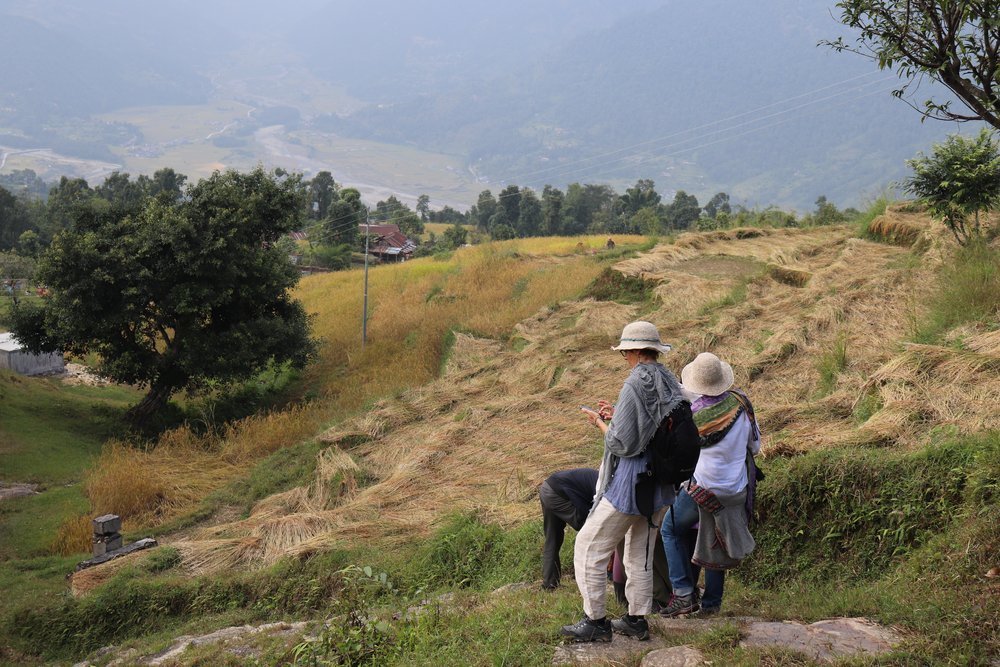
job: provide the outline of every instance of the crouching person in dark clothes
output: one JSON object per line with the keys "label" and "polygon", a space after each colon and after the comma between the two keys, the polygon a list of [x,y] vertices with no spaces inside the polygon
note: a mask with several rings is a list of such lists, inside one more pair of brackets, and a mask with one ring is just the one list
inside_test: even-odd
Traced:
{"label": "crouching person in dark clothes", "polygon": [[544,542],[542,566],[543,588],[552,589],[559,587],[561,576],[560,550],[564,540],[566,525],[571,526],[574,530],[579,531],[587,518],[595,493],[598,476],[598,470],[586,468],[577,468],[554,473],[543,482],[539,489],[539,497],[542,509],[544,536]]}

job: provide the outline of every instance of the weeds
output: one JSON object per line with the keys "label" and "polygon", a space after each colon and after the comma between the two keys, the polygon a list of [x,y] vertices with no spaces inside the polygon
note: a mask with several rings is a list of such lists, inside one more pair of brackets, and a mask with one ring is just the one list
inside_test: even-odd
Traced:
{"label": "weeds", "polygon": [[742,303],[746,300],[747,296],[749,280],[745,279],[737,283],[727,294],[720,298],[705,304],[699,311],[699,315],[707,315],[717,310]]}
{"label": "weeds", "polygon": [[885,214],[888,207],[892,200],[888,194],[882,194],[871,203],[866,210],[861,213],[854,221],[857,229],[857,235],[862,238],[866,238],[870,240],[878,240],[875,235],[871,232],[871,224],[877,218]]}
{"label": "weeds", "polygon": [[[766,583],[794,577],[810,581],[847,576],[859,579],[878,578],[892,562],[897,562],[947,528],[966,503],[966,493],[980,458],[1000,447],[1000,439],[995,435],[976,440],[954,440],[933,445],[917,453],[847,450],[811,452],[768,468],[768,479],[759,487],[758,506],[761,510],[762,524],[755,533],[759,549],[751,556],[752,565],[740,571],[755,582]],[[1000,467],[986,476],[993,481]]]}
{"label": "weeds", "polygon": [[930,310],[926,320],[916,333],[917,343],[937,343],[943,334],[961,324],[973,322],[992,327],[1000,326],[1000,251],[983,243],[972,243],[957,250],[953,260],[942,269],[937,288],[930,299]]}
{"label": "weeds", "polygon": [[473,515],[457,515],[450,518],[436,536],[419,549],[406,573],[406,578],[417,583],[422,588],[450,587],[482,589],[498,586],[508,582],[535,579],[540,569],[540,549],[538,541],[541,531],[537,521],[533,521],[507,531],[495,524],[484,524]]}
{"label": "weeds", "polygon": [[828,395],[835,387],[838,375],[847,368],[848,363],[847,350],[847,336],[845,332],[841,332],[836,338],[831,348],[820,355],[817,364],[819,378],[817,393],[820,397]]}

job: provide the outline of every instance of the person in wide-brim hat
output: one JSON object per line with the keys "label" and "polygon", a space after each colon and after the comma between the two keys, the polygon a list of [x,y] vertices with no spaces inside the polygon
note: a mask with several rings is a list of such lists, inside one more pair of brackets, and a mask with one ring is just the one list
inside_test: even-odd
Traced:
{"label": "person in wide-brim hat", "polygon": [[[691,480],[683,485],[661,525],[661,535],[667,559],[673,595],[661,615],[671,617],[695,613],[710,615],[721,611],[726,570],[736,567],[756,546],[749,528],[749,510],[752,506],[756,480],[756,468],[752,457],[760,451],[761,437],[749,397],[734,387],[733,367],[711,352],[702,352],[682,370],[681,377],[685,389],[701,395],[690,405],[701,441],[700,455]],[[694,566],[705,569],[705,590],[699,597],[697,586],[698,573]],[[699,526],[692,556],[689,532],[695,524]]]}
{"label": "person in wide-brim hat", "polygon": [[681,381],[685,389],[706,396],[717,396],[722,394],[732,387],[734,382],[734,374],[731,365],[722,360],[711,352],[702,352],[690,363],[685,366],[681,373]]}
{"label": "person in wide-brim hat", "polygon": [[[599,428],[604,436],[604,450],[593,503],[588,519],[577,535],[574,551],[574,568],[577,585],[582,597],[585,615],[580,622],[562,627],[560,634],[574,641],[611,641],[612,631],[642,640],[650,637],[646,614],[652,613],[653,591],[653,569],[650,562],[662,518],[675,495],[672,486],[653,483],[652,487],[645,485],[641,494],[636,491],[640,476],[648,479],[649,457],[646,446],[662,421],[687,398],[674,375],[658,361],[659,354],[669,352],[672,346],[662,341],[655,325],[644,320],[625,325],[618,344],[612,348],[622,354],[630,370],[613,407],[606,401],[598,401],[599,411],[580,406],[590,423]],[[629,604],[628,612],[621,618],[610,621],[606,618],[606,568],[618,543],[625,539],[623,560],[627,576],[625,591]]]}
{"label": "person in wide-brim hat", "polygon": [[672,349],[671,345],[665,343],[661,340],[657,329],[655,325],[646,321],[635,321],[626,325],[622,332],[619,344],[611,348],[616,351],[649,349],[661,353],[667,353]]}

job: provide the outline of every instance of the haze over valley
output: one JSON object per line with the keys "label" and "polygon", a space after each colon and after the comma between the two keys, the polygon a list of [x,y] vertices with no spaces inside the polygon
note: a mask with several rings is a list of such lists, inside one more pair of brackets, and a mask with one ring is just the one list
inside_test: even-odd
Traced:
{"label": "haze over valley", "polygon": [[409,203],[428,193],[434,206],[469,207],[480,191],[513,183],[534,188],[578,182],[607,183],[621,190],[640,178],[651,178],[660,192],[688,191],[704,201],[717,191],[731,192],[734,203],[809,209],[820,194],[842,205],[862,205],[905,174],[905,159],[959,128],[953,124],[918,121],[917,113],[889,95],[897,78],[859,57],[836,53],[816,42],[846,34],[825,1],[749,3],[635,1],[619,5],[592,1],[515,2],[492,6],[448,0],[427,8],[415,3],[302,1],[291,6],[229,2],[104,2],[98,7],[66,7],[54,1],[7,0],[0,9],[0,39],[18,63],[0,73],[0,172],[29,168],[49,182],[63,175],[86,177],[93,185],[115,170],[148,175],[165,165],[197,179],[223,168],[249,169],[259,163],[311,175],[328,169],[338,182],[354,185],[372,202],[392,194]]}

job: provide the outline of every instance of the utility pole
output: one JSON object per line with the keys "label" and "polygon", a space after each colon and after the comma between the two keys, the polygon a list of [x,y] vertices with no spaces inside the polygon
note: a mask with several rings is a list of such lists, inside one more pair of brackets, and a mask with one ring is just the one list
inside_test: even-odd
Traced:
{"label": "utility pole", "polygon": [[368,275],[369,253],[369,244],[370,232],[369,213],[366,207],[366,217],[365,250],[364,273],[363,319],[362,342],[363,349],[365,347],[367,335],[367,324],[368,312],[367,308],[368,302]]}

